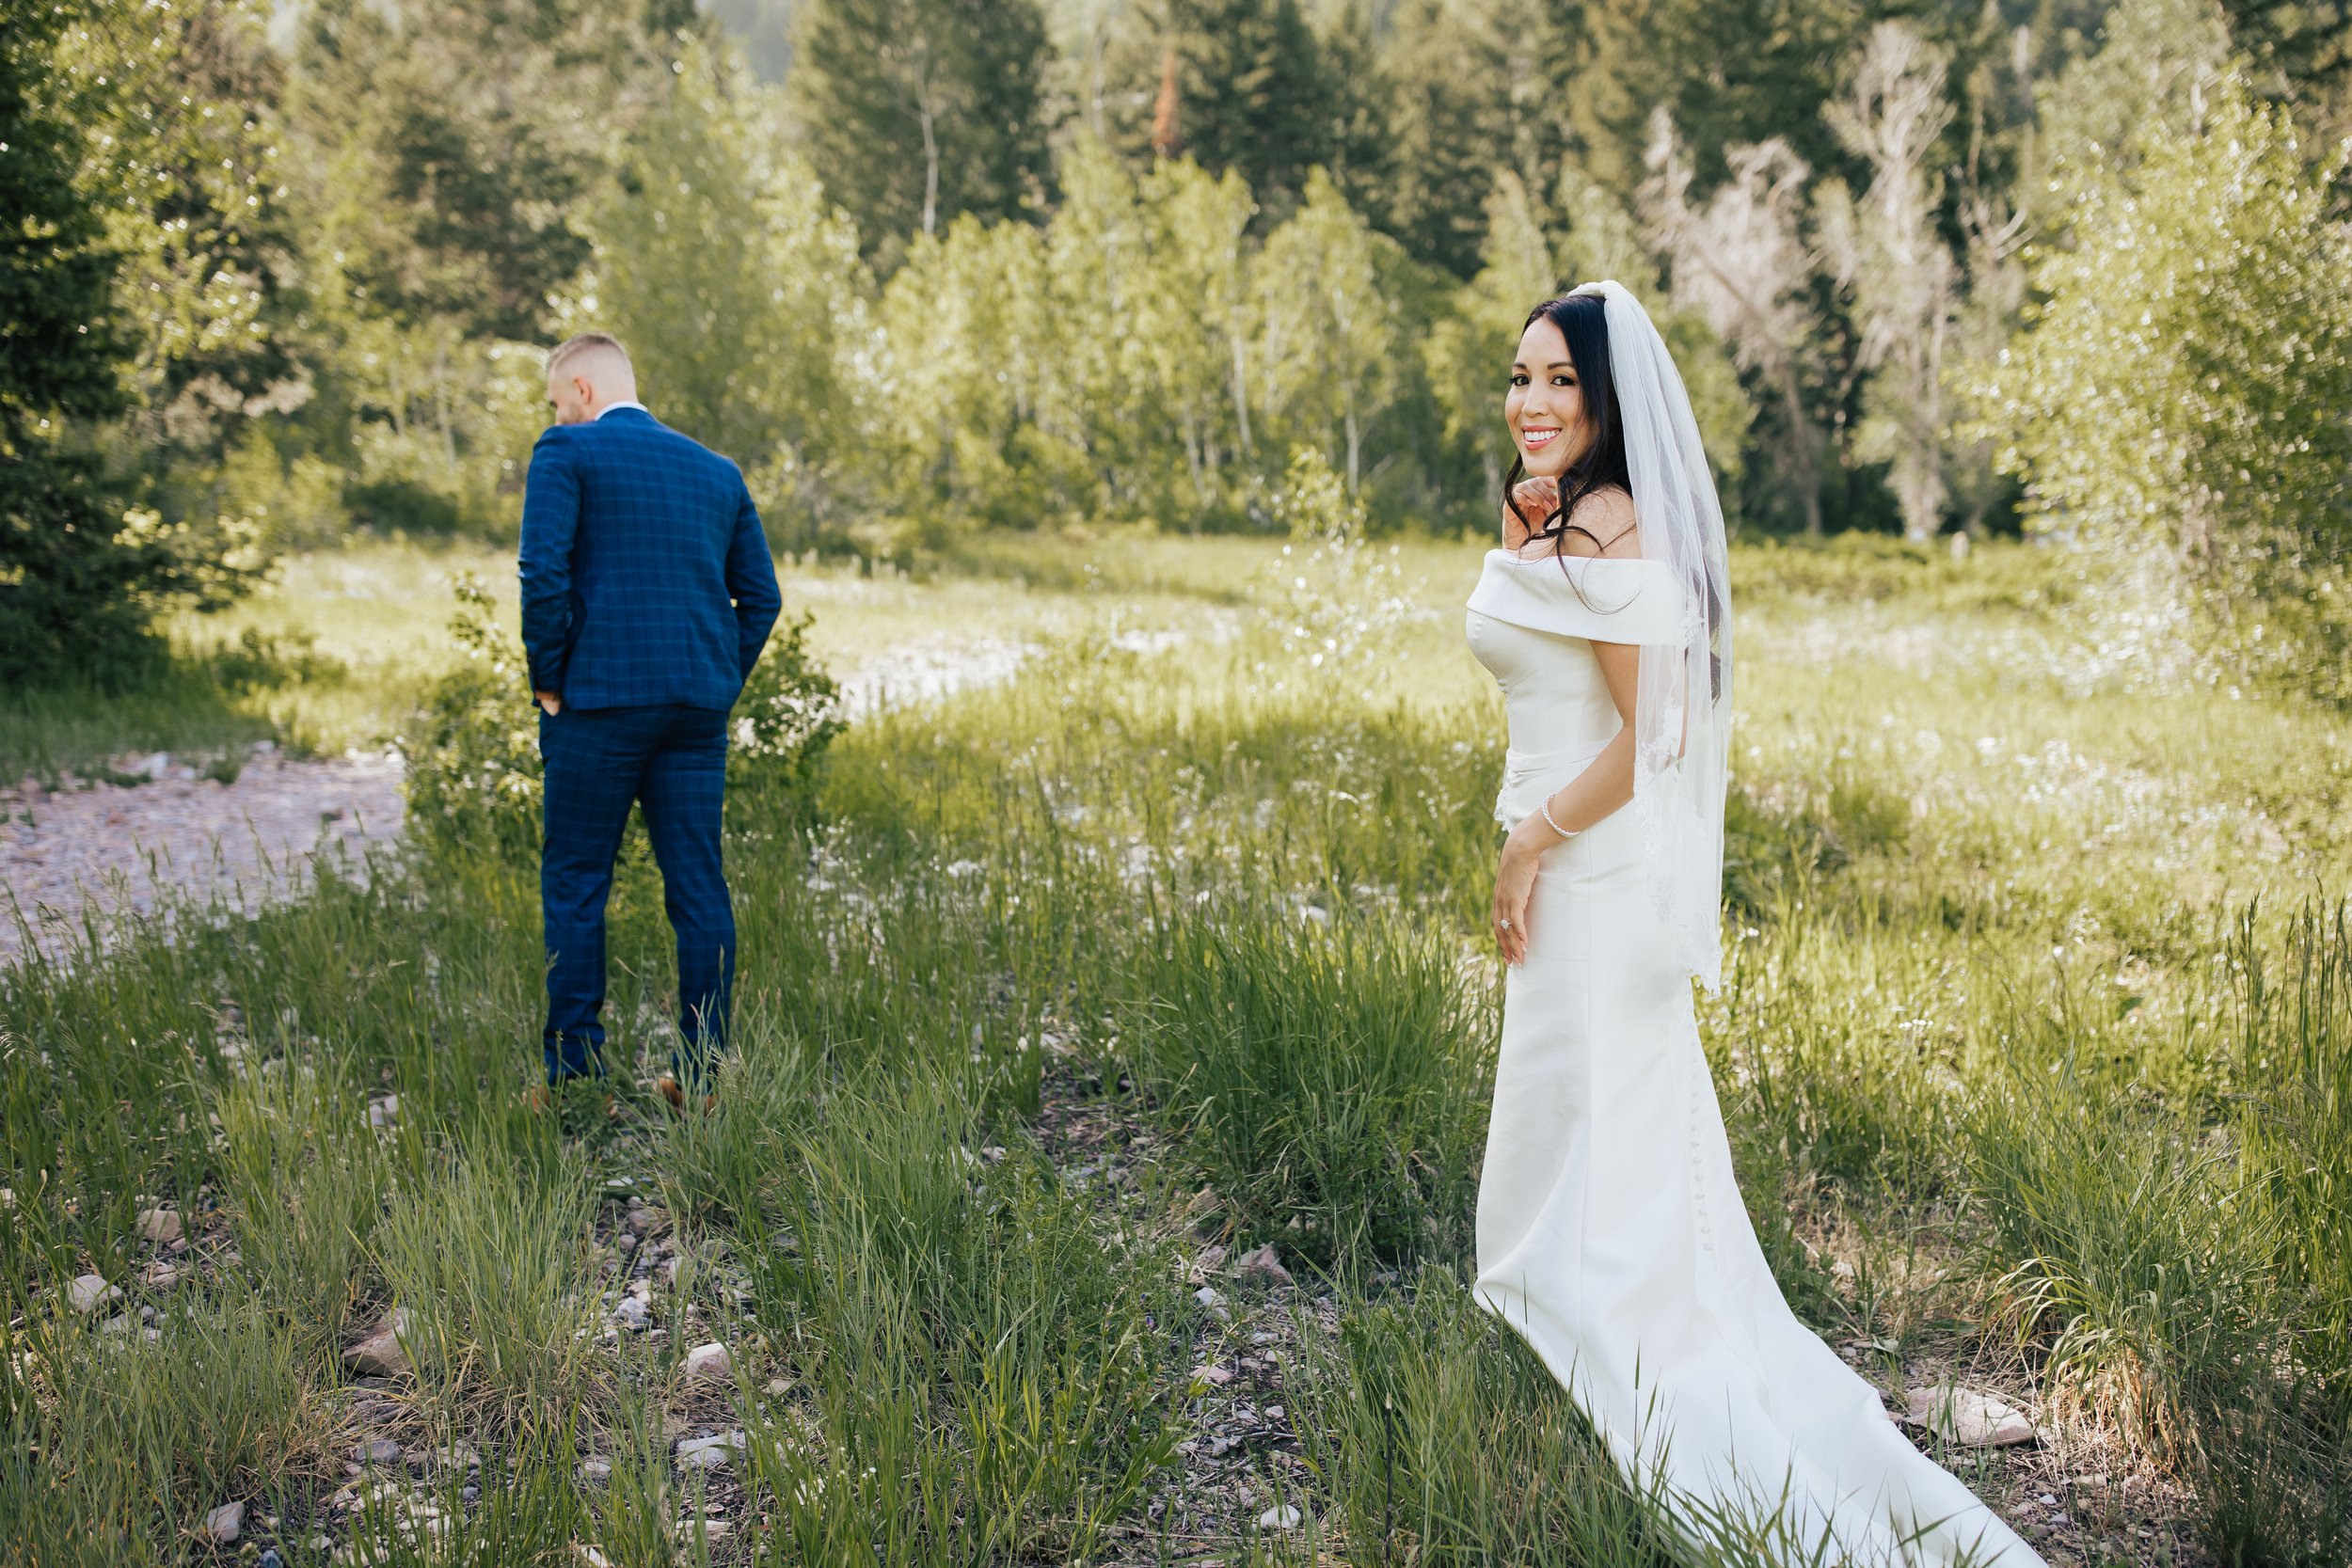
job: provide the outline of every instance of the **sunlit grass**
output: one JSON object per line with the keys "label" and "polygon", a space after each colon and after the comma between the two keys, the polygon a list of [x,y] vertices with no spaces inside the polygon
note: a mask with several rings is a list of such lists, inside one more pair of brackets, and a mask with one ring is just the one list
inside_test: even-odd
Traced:
{"label": "sunlit grass", "polygon": [[[913,577],[788,564],[785,592],[836,670],[924,649],[1030,646],[1017,676],[864,719],[834,745],[813,825],[757,789],[730,803],[730,865],[742,933],[739,1042],[716,1115],[668,1123],[642,1085],[669,1052],[669,939],[651,864],[626,856],[612,901],[614,1120],[588,1096],[530,1117],[539,990],[534,866],[420,850],[250,920],[196,921],[107,958],[0,972],[0,1145],[13,1172],[0,1240],[0,1308],[55,1338],[7,1343],[0,1495],[54,1560],[171,1560],[221,1492],[314,1500],[345,1345],[395,1303],[411,1309],[417,1375],[390,1390],[414,1418],[499,1450],[500,1479],[437,1536],[380,1513],[340,1528],[390,1561],[454,1561],[485,1542],[523,1560],[596,1540],[616,1563],[697,1554],[667,1421],[747,1433],[728,1560],[1065,1560],[1147,1542],[1194,1407],[1192,1336],[1210,1325],[1176,1273],[1180,1254],[1269,1241],[1339,1317],[1286,1395],[1313,1465],[1280,1473],[1344,1560],[1664,1561],[1655,1512],[1620,1483],[1550,1381],[1460,1291],[1496,999],[1481,914],[1492,872],[1501,704],[1459,641],[1477,546],[1374,543],[1359,552],[1109,533],[972,539]],[[1916,1357],[1996,1369],[2009,1393],[2185,1487],[2214,1560],[2317,1562],[2352,1402],[2343,1223],[2351,1036],[2341,930],[2296,912],[2347,887],[2352,722],[2277,696],[2139,689],[2071,636],[2065,562],[2018,547],[1955,562],[1855,546],[1737,551],[1740,664],[1725,990],[1700,1010],[1752,1211],[1792,1302],[1891,1385]],[[326,747],[382,734],[440,662],[455,573],[510,591],[508,560],[372,547],[311,560],[204,635],[256,630],[344,673],[250,693],[251,710]],[[47,1352],[93,1338],[59,1297],[86,1271],[135,1288],[156,1257],[137,1215],[160,1199],[192,1216],[191,1275],[168,1302],[256,1344],[258,1434],[158,1405],[141,1430],[189,1433],[189,1464],[165,1470],[98,1431]],[[632,1267],[600,1234],[596,1184],[624,1177],[675,1217],[679,1277],[643,1268],[661,1341],[606,1340],[600,1305]],[[1156,1142],[1122,1185],[1055,1152],[1045,1130],[1074,1110]],[[710,1336],[739,1355],[733,1386],[681,1389],[683,1347]],[[575,1472],[592,1446],[613,1465],[601,1488]],[[68,1475],[39,1455],[102,1456]]]}

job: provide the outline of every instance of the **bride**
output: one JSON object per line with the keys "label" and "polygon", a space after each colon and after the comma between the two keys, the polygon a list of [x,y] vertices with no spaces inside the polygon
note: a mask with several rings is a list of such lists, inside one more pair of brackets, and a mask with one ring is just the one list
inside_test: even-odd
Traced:
{"label": "bride", "polygon": [[1505,693],[1511,744],[1496,816],[1509,829],[1494,892],[1493,928],[1508,965],[1496,1088],[1476,1212],[1477,1299],[1523,1335],[1594,1422],[1621,1469],[1692,1538],[1752,1538],[1760,1526],[1775,1555],[1802,1562],[2038,1565],[2042,1560],[1959,1481],[1917,1452],[1889,1419],[1875,1390],[1799,1323],[1784,1303],[1746,1218],[1695,1024],[1689,979],[1720,985],[1719,907],[1732,662],[1724,522],[1681,377],[1641,303],[1612,282],[1583,285],[1529,315],[1504,410],[1518,450],[1502,536],[1469,602],[1469,642]]}

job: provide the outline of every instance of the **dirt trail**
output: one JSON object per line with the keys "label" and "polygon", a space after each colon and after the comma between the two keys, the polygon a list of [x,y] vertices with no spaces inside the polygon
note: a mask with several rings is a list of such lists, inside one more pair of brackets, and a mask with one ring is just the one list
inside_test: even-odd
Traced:
{"label": "dirt trail", "polygon": [[[338,758],[295,760],[263,747],[226,784],[202,776],[186,760],[165,755],[111,758],[107,772],[148,779],[141,784],[79,783],[53,792],[32,783],[0,792],[0,964],[23,953],[25,931],[12,909],[36,929],[40,949],[55,956],[76,946],[86,918],[95,913],[103,927],[124,914],[152,912],[165,890],[203,902],[216,896],[230,908],[250,911],[302,889],[320,853],[358,861],[366,847],[397,839],[403,825],[402,762],[395,754],[353,752]],[[897,649],[858,668],[842,681],[844,709],[851,719],[1011,678],[1035,650],[1027,645],[989,639],[971,644],[917,644]]]}
{"label": "dirt trail", "polygon": [[116,759],[113,771],[151,775],[138,785],[97,784],[49,791],[31,784],[0,795],[0,962],[22,952],[25,932],[9,905],[38,929],[40,947],[53,954],[68,950],[89,912],[105,925],[120,914],[152,912],[164,888],[250,911],[308,883],[316,855],[358,858],[366,845],[398,835],[402,816],[401,763],[393,755],[356,753],[334,759],[292,760],[265,751],[246,761],[230,784],[194,775],[193,768],[171,758]]}

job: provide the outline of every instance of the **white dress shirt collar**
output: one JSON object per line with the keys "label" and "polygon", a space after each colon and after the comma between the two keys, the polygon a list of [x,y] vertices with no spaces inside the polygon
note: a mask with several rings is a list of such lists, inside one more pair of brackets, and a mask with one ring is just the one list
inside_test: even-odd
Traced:
{"label": "white dress shirt collar", "polygon": [[616,410],[630,409],[650,414],[650,410],[642,403],[634,400],[616,400],[597,411],[595,418],[599,420],[608,414]]}

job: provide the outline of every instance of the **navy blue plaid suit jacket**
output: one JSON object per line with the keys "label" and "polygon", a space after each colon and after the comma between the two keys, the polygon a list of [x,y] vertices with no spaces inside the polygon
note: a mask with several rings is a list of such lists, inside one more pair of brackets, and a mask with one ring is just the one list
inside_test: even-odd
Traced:
{"label": "navy blue plaid suit jacket", "polygon": [[637,409],[618,408],[593,421],[550,427],[536,443],[527,478],[520,547],[522,632],[532,689],[556,692],[567,706],[585,709],[660,705],[728,709],[755,663],[782,607],[774,565],[739,467]]}

